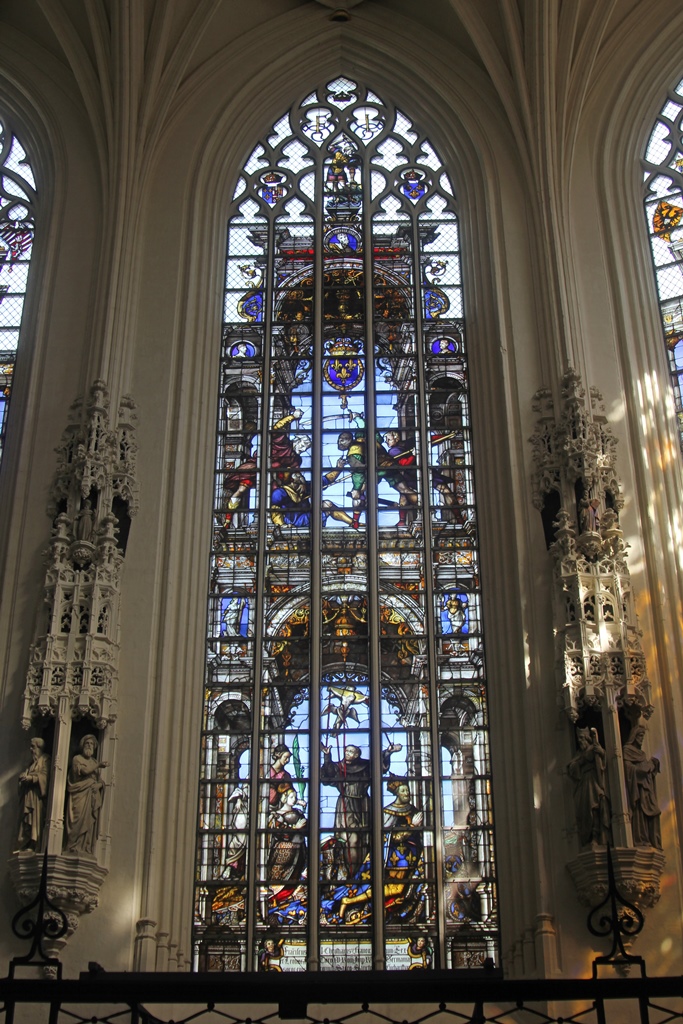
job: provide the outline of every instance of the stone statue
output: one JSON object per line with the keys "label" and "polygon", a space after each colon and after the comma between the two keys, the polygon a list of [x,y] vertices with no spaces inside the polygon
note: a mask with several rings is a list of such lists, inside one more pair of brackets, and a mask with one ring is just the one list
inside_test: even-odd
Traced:
{"label": "stone statue", "polygon": [[85,542],[90,543],[92,538],[95,513],[92,508],[90,500],[86,499],[83,504],[82,508],[78,514],[75,521],[75,533],[76,539]]}
{"label": "stone statue", "polygon": [[29,742],[33,761],[19,776],[19,788],[21,803],[21,814],[19,832],[19,849],[29,849],[36,850],[40,848],[44,823],[49,771],[49,758],[45,750],[44,739],[34,738]]}
{"label": "stone statue", "polygon": [[642,749],[642,744],[646,731],[644,725],[636,724],[632,729],[627,741],[623,748],[624,768],[631,818],[634,846],[651,846],[662,850],[660,819],[661,811],[658,805],[656,790],[656,776],[660,771],[660,762],[656,757],[649,758]]}
{"label": "stone statue", "polygon": [[604,845],[611,843],[611,810],[607,793],[606,770],[606,754],[599,742],[597,730],[593,728],[581,728],[576,730],[579,749],[567,767],[567,771],[574,784],[574,796],[576,819],[582,847],[593,843]]}
{"label": "stone statue", "polygon": [[587,503],[583,510],[581,518],[581,527],[583,532],[600,533],[600,511],[599,513],[600,501],[598,498],[592,498]]}
{"label": "stone statue", "polygon": [[100,777],[100,770],[108,766],[108,762],[100,761],[95,757],[97,749],[97,741],[94,735],[88,734],[81,739],[79,747],[80,753],[73,757],[67,783],[67,805],[66,826],[67,830],[66,847],[67,852],[79,852],[93,855],[98,832],[99,813],[102,804],[104,785]]}

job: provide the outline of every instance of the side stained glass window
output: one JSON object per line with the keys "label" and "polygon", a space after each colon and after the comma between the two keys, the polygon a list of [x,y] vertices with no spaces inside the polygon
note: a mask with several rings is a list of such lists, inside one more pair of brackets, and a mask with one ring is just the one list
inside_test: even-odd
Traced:
{"label": "side stained glass window", "polygon": [[683,79],[669,94],[659,114],[648,143],[644,163],[644,184],[645,206],[660,303],[665,345],[667,350],[681,444],[683,450],[683,169]]}
{"label": "side stained glass window", "polygon": [[14,370],[34,235],[35,180],[25,152],[6,119],[0,113],[0,164],[1,168],[0,193],[0,463],[4,446],[8,407],[12,388]]}
{"label": "side stained glass window", "polygon": [[336,970],[468,968],[498,957],[498,918],[493,841],[486,686],[457,205],[450,180],[433,146],[403,113],[351,79],[338,78],[303,98],[255,148],[239,174],[229,226],[221,359],[195,902],[195,965],[202,970]]}

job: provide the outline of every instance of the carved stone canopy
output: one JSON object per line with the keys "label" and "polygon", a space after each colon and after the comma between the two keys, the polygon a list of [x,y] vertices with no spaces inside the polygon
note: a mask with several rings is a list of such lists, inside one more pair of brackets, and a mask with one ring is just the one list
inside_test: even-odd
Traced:
{"label": "carved stone canopy", "polygon": [[[36,826],[11,859],[10,874],[21,899],[31,899],[39,887],[43,851],[47,852],[48,898],[66,914],[70,928],[59,941],[60,949],[77,925],[79,915],[93,910],[109,864],[109,832],[117,708],[121,580],[130,523],[137,510],[135,406],[130,396],[122,396],[117,409],[112,407],[105,382],[97,379],[84,397],[74,402],[58,450],[57,472],[50,491],[48,511],[52,519],[52,534],[47,554],[41,605],[37,617],[24,692],[22,725],[36,728],[51,763],[45,792],[21,797],[29,813],[40,798],[40,830]],[[86,784],[77,789],[70,774],[76,761]],[[90,739],[90,753],[78,748]]]}
{"label": "carved stone canopy", "polygon": [[[554,391],[547,387],[537,392],[532,405],[539,419],[531,440],[534,462],[532,481],[533,504],[539,509],[550,556],[548,563],[552,576],[555,667],[558,701],[571,723],[583,723],[577,731],[578,750],[566,769],[572,787],[577,828],[570,830],[586,848],[567,865],[581,902],[596,908],[608,891],[607,850],[610,843],[617,887],[623,898],[640,909],[658,902],[663,861],[653,807],[638,818],[627,792],[623,729],[652,715],[651,688],[641,643],[628,561],[628,549],[618,517],[624,503],[616,468],[616,443],[598,390],[585,387],[576,371],[569,368]],[[642,753],[642,761],[650,766],[652,794],[659,762]],[[654,845],[637,845],[644,837]],[[639,744],[632,757],[641,758]]]}

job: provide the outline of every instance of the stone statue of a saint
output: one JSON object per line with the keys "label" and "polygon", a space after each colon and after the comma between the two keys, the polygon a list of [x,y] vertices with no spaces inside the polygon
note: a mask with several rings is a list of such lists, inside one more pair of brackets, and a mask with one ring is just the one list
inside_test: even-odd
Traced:
{"label": "stone statue of a saint", "polygon": [[581,528],[583,532],[600,533],[600,500],[597,498],[592,498],[587,503],[582,513],[581,520]]}
{"label": "stone statue of a saint", "polygon": [[96,758],[97,742],[95,735],[88,734],[81,739],[79,747],[80,752],[73,757],[67,781],[66,851],[93,855],[98,832],[99,815],[103,798],[104,784],[100,777],[100,769],[107,767],[108,762],[100,761]]}
{"label": "stone statue of a saint", "polygon": [[660,770],[660,763],[657,758],[649,756],[641,749],[646,730],[643,725],[636,724],[632,729],[627,741],[623,748],[624,768],[631,818],[634,846],[651,846],[662,850],[660,821],[661,811],[658,805],[656,790],[656,777]]}
{"label": "stone statue of a saint", "polygon": [[582,847],[594,843],[600,845],[611,843],[611,810],[607,792],[606,769],[606,754],[599,741],[597,730],[593,728],[578,728],[577,732],[578,750],[567,767],[568,774],[574,783],[574,798],[576,819]]}
{"label": "stone statue of a saint", "polygon": [[44,739],[34,737],[30,742],[32,762],[19,776],[19,788],[21,804],[21,813],[19,831],[19,849],[39,850],[41,843],[44,823],[49,771],[49,758],[45,750]]}
{"label": "stone statue of a saint", "polygon": [[76,539],[85,542],[90,543],[92,538],[95,513],[92,507],[90,500],[86,499],[83,504],[82,508],[78,514],[75,521],[75,533]]}

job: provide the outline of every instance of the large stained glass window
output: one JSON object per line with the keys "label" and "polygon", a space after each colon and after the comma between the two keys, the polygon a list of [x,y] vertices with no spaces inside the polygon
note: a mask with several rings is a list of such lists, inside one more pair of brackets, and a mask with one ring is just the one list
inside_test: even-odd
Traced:
{"label": "large stained glass window", "polygon": [[340,77],[302,98],[254,149],[239,175],[229,227],[222,339],[196,880],[195,958],[199,970],[333,970],[463,968],[498,959],[487,706],[457,206],[451,183],[434,148],[405,115],[356,82]]}
{"label": "large stained glass window", "polygon": [[0,189],[0,462],[3,451],[8,409],[13,380],[14,369],[34,234],[35,181],[25,153],[6,119],[0,114],[0,166],[1,170]]}
{"label": "large stained glass window", "polygon": [[655,268],[665,342],[667,350],[682,448],[683,442],[683,161],[683,79],[669,94],[659,114],[648,143],[644,164],[645,168],[644,183],[646,213]]}

